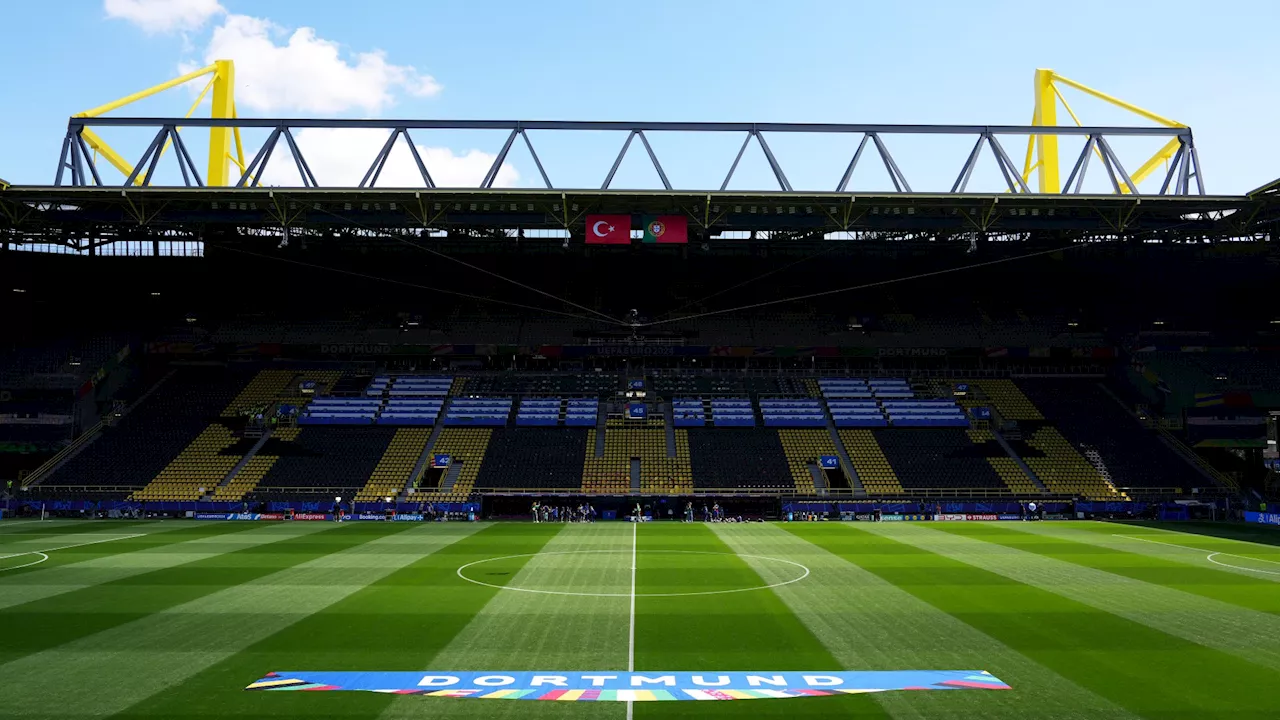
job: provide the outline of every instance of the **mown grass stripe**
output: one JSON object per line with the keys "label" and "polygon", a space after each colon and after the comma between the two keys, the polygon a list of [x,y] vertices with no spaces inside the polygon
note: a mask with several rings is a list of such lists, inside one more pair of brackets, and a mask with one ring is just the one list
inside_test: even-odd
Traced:
{"label": "mown grass stripe", "polygon": [[[609,593],[620,595],[607,597],[529,593],[512,590],[498,592],[430,662],[431,670],[626,670],[632,528],[626,523],[600,523],[588,525],[566,525],[541,549],[538,556],[482,564],[467,569],[468,576],[488,582],[501,578],[506,586],[562,592]],[[396,699],[380,717],[384,720],[429,716],[433,718],[485,718],[509,716],[524,718],[562,717],[566,714],[598,718],[623,718],[624,706],[615,703],[599,704],[592,710],[565,711],[562,703],[536,703],[438,698],[406,697]]]}
{"label": "mown grass stripe", "polygon": [[[118,555],[175,542],[168,537],[189,537],[202,535],[198,528],[180,523],[143,522],[112,525],[86,523],[82,525],[65,527],[61,531],[19,532],[0,535],[0,578],[11,584],[22,584],[28,581],[16,578],[62,566],[79,564],[100,557]],[[31,562],[31,554],[45,552],[49,559],[28,567],[17,567]],[[223,528],[220,532],[232,532],[246,528]]]}
{"label": "mown grass stripe", "polygon": [[203,582],[224,587],[213,593],[47,651],[33,654],[0,667],[0,674],[12,681],[3,711],[30,718],[50,710],[49,700],[74,677],[78,692],[62,694],[52,709],[65,717],[104,717],[124,709],[186,679],[253,644],[261,635],[273,633],[342,599],[437,548],[473,531],[474,527],[460,524],[448,535],[431,536],[394,526],[373,532],[357,527],[339,527],[308,538],[314,544],[310,550],[283,543],[271,549],[281,551],[274,559],[269,551],[254,559],[267,564],[277,563],[281,569],[241,583],[235,575],[249,556],[237,557],[223,569],[205,568]]}
{"label": "mown grass stripe", "polygon": [[1280,530],[1274,526],[1212,522],[1113,521],[1081,523],[1077,525],[1095,532],[1147,536],[1157,539],[1162,535],[1175,535],[1184,540],[1189,540],[1188,545],[1200,545],[1211,551],[1218,550],[1251,553],[1257,553],[1259,557],[1275,559],[1280,552]]}
{"label": "mown grass stripe", "polygon": [[[729,594],[670,597],[637,597],[636,670],[683,670],[713,672],[724,670],[815,670],[844,668],[838,659],[772,591],[764,590]],[[665,524],[639,528],[637,591],[641,593],[683,592],[734,589],[769,583],[706,525]],[[637,703],[634,714],[637,719],[696,716],[703,717],[750,716],[754,717],[823,718],[834,717],[885,718],[889,714],[869,695],[763,701]],[[719,554],[687,554],[687,550]]]}
{"label": "mown grass stripe", "polygon": [[326,538],[324,530],[342,530],[327,523],[290,526],[287,536],[278,529],[269,534],[271,542],[247,545],[185,564],[95,585],[38,601],[0,609],[0,626],[13,628],[0,651],[0,667],[19,658],[54,648],[195,600],[224,588],[246,583],[340,548],[347,538]]}
{"label": "mown grass stripe", "polygon": [[[813,571],[805,580],[773,590],[846,668],[874,670],[985,670],[1013,686],[1013,692],[895,692],[874,696],[894,718],[934,717],[1012,720],[1041,716],[1060,718],[1133,718],[1125,710],[849,560],[859,554],[861,538],[833,524],[803,524],[782,526],[750,525],[717,527],[719,536],[739,553],[779,557],[803,563]],[[778,564],[748,560],[766,580],[781,581],[787,571]]]}
{"label": "mown grass stripe", "polygon": [[[1272,670],[1280,670],[1280,649],[1270,638],[1280,637],[1280,617],[1052,557],[1050,544],[1057,546],[1057,552],[1071,551],[1077,558],[1091,552],[1095,558],[1105,551],[1094,546],[1063,541],[1037,543],[1036,538],[990,524],[944,524],[940,527],[910,527],[900,530],[903,539],[924,548],[1049,591],[1097,609],[1111,613],[1196,644],[1229,653]],[[1121,556],[1122,560],[1135,561],[1136,555]],[[1027,549],[1018,546],[1020,539]]]}
{"label": "mown grass stripe", "polygon": [[[332,718],[376,718],[395,698],[371,693],[247,692],[242,689],[271,670],[409,670],[429,667],[432,658],[456,636],[498,591],[458,580],[455,568],[473,560],[507,554],[536,552],[560,529],[556,526],[510,525],[477,526],[449,523],[423,526],[415,561],[333,604],[276,631],[251,637],[246,648],[116,715],[120,718],[157,720],[179,717],[255,718],[265,717]],[[435,549],[430,542],[433,535],[452,535],[472,529],[479,531]]]}
{"label": "mown grass stripe", "polygon": [[233,550],[290,538],[301,532],[283,524],[264,527],[247,523],[224,523],[211,525],[203,524],[185,527],[175,525],[160,532],[149,532],[141,537],[50,553],[51,561],[40,565],[0,574],[0,609],[37,601],[100,584],[119,580],[208,558]]}
{"label": "mown grass stripe", "polygon": [[[1215,565],[1207,560],[1208,551],[1183,547],[1180,537],[1162,537],[1159,544],[1105,534],[1083,532],[1073,527],[1059,527],[1052,523],[1016,523],[1011,538],[992,537],[993,541],[1142,581],[1167,587],[1263,612],[1280,614],[1280,561],[1273,565],[1255,562],[1255,566],[1277,573],[1273,576]],[[1250,561],[1229,556],[1223,560],[1242,564]]]}
{"label": "mown grass stripe", "polygon": [[[917,545],[913,540],[927,528],[905,525],[891,527],[868,523],[840,526],[860,540],[849,545],[852,561],[1097,694],[1140,716],[1166,718],[1221,718],[1227,720],[1274,718],[1274,699],[1268,696],[1277,679],[1276,673],[1236,657],[1157,630],[1035,586],[1026,584]],[[1038,690],[1029,686],[1020,691],[1034,693]]]}
{"label": "mown grass stripe", "polygon": [[107,526],[135,525],[139,523],[133,521],[113,520],[87,520],[73,519],[45,520],[18,518],[11,519],[7,518],[0,522],[0,536],[11,533],[34,532],[55,532],[75,528],[99,528]]}

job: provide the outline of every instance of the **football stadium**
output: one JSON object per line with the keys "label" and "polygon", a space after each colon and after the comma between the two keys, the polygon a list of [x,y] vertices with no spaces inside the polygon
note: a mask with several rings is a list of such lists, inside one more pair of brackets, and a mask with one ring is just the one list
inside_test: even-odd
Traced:
{"label": "football stadium", "polygon": [[[1190,128],[1047,70],[1036,71],[1033,123],[1022,126],[271,118],[238,116],[232,61],[223,61],[68,119],[55,173],[41,184],[0,184],[0,282],[6,330],[0,357],[0,718],[816,717],[911,718],[1280,718],[1280,527],[1275,418],[1280,412],[1279,181],[1244,194],[1213,194]],[[412,136],[439,131],[495,133],[500,149],[472,187],[443,185]],[[330,183],[309,164],[305,132],[377,134],[356,183]],[[539,146],[577,133],[611,138],[595,184],[563,186]],[[731,138],[714,178],[690,185],[668,170],[671,135],[689,152]],[[825,189],[800,189],[783,150],[829,142],[835,170]],[[181,117],[130,114],[130,104],[194,81],[208,112]],[[955,162],[938,157],[941,186],[914,185],[901,148],[942,139],[959,147]],[[1137,113],[1129,124],[1069,124],[1064,90]],[[517,153],[531,185],[499,181]],[[766,188],[732,189],[753,162]],[[655,180],[645,187],[626,181],[637,164]]]}

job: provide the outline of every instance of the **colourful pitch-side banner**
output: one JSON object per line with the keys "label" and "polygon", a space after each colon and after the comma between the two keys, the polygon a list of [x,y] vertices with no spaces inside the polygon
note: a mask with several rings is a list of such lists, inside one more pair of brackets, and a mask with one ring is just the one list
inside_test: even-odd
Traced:
{"label": "colourful pitch-side banner", "polygon": [[670,244],[687,244],[688,240],[687,223],[687,218],[683,216],[667,215],[663,216],[646,216],[642,217],[644,232],[642,242],[647,243]]}
{"label": "colourful pitch-side banner", "polygon": [[586,215],[586,244],[631,244],[631,215]]}
{"label": "colourful pitch-side banner", "polygon": [[248,686],[246,690],[299,691],[359,691],[464,698],[579,701],[650,701],[775,699],[883,692],[894,690],[953,690],[964,689],[1009,690],[1009,686],[984,671],[877,671],[633,672],[605,671],[358,672],[292,671],[274,672]]}

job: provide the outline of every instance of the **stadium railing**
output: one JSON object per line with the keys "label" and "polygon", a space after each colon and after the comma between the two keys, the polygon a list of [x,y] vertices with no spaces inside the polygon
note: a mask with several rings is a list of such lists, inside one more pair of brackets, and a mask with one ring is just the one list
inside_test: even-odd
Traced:
{"label": "stadium railing", "polygon": [[22,482],[22,488],[32,487],[37,484],[71,455],[77,452],[91,441],[96,438],[97,434],[104,426],[104,422],[100,421],[88,429],[73,441],[29,474]]}
{"label": "stadium railing", "polygon": [[[627,491],[594,491],[577,488],[497,488],[475,487],[470,492],[485,495],[501,496],[524,495],[614,496],[708,496],[739,495],[793,497],[798,496],[794,490],[754,487],[695,488],[691,491],[670,492],[654,490],[637,492]],[[1041,500],[1071,500],[1073,496],[1050,493],[1016,494],[1006,489],[980,488],[945,488],[923,489],[914,488],[909,491],[898,494],[878,495],[872,498],[859,498],[859,502],[889,502],[902,500],[939,499],[988,499],[1015,500],[1022,498]],[[806,497],[821,497],[827,499],[851,499],[855,497],[853,491],[848,489],[829,489],[822,496],[805,494]]]}

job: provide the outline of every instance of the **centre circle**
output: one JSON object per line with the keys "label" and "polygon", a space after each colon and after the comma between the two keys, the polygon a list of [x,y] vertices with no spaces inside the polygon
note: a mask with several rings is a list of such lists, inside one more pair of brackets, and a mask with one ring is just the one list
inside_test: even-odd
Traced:
{"label": "centre circle", "polygon": [[[596,597],[632,597],[632,549],[622,550],[594,550],[558,551],[512,555],[482,559],[460,566],[457,570],[457,576],[468,582],[501,590],[550,595]],[[715,573],[727,569],[727,563],[720,562],[719,570],[715,567],[719,558],[748,558],[787,567],[793,577],[777,582],[743,587],[685,591],[635,592],[634,597],[676,597],[726,594],[766,590],[799,582],[810,574],[809,568],[797,562],[774,557],[709,551],[655,550],[641,553],[642,559],[658,556],[689,556],[683,566],[664,569],[641,568],[646,576],[658,576],[660,584],[681,583],[681,577],[695,577],[703,581],[714,577]],[[525,570],[524,585],[504,585],[482,579],[514,575]],[[597,584],[597,590],[578,590],[570,587],[583,572],[592,574],[591,582]],[[601,555],[599,561],[584,562],[580,557],[568,562],[566,556]]]}

